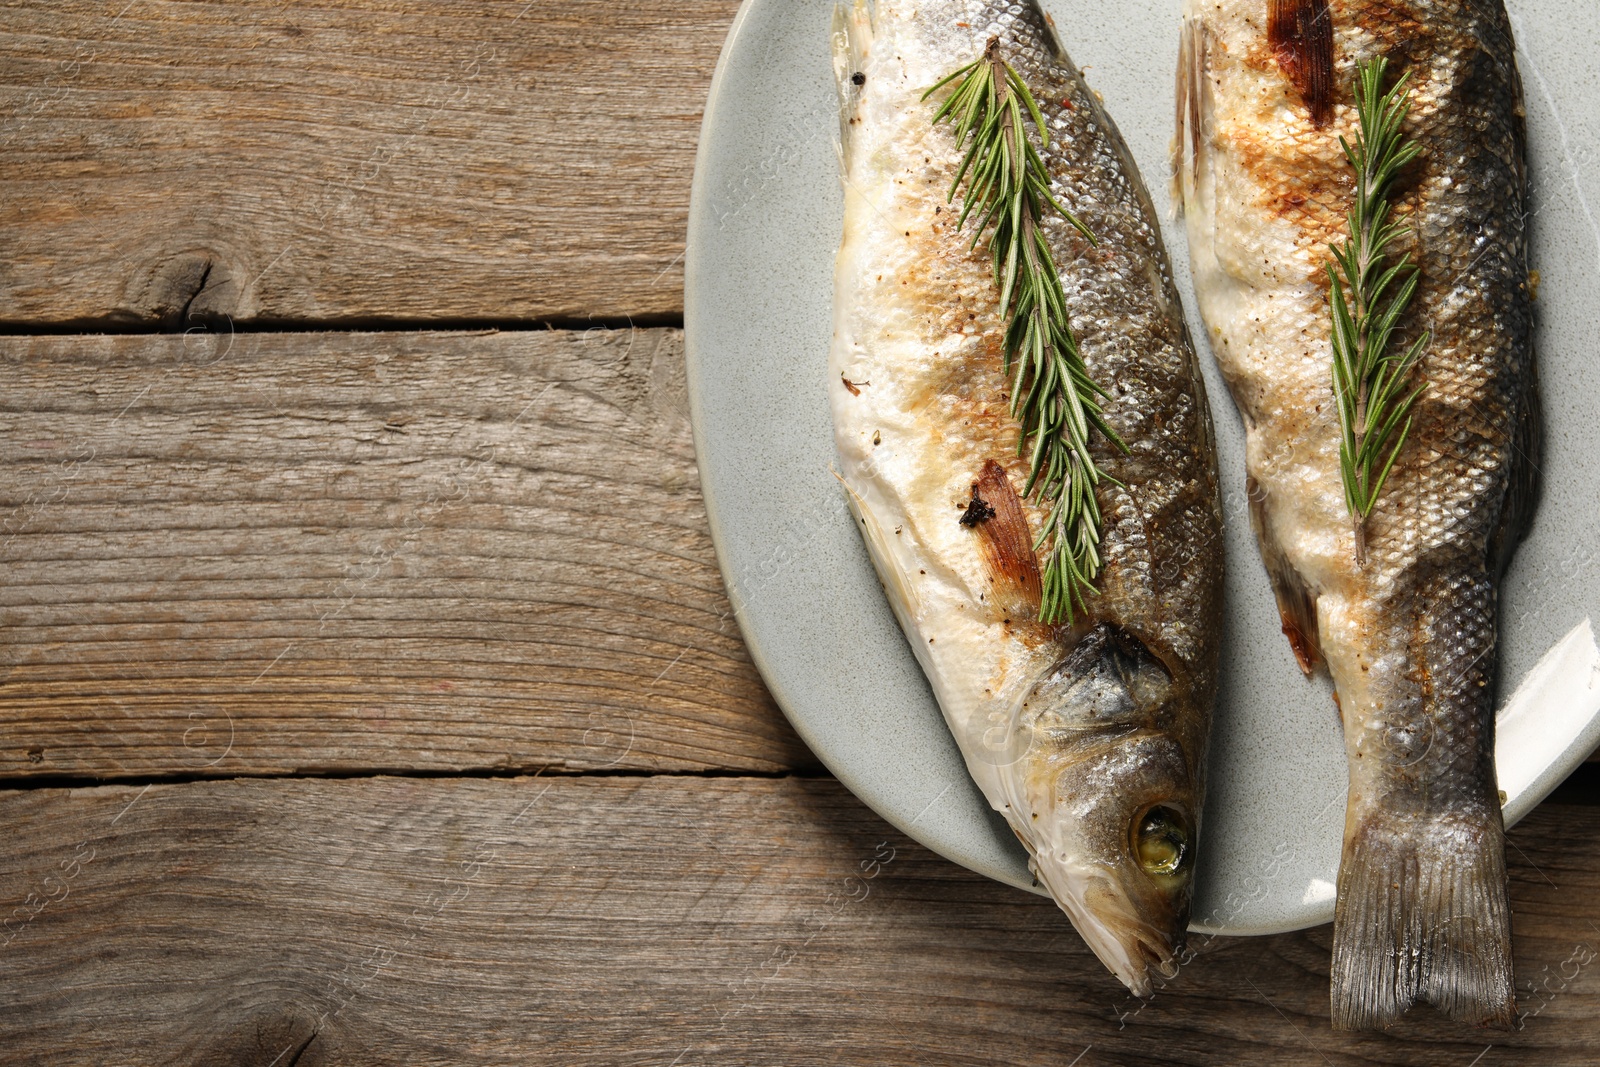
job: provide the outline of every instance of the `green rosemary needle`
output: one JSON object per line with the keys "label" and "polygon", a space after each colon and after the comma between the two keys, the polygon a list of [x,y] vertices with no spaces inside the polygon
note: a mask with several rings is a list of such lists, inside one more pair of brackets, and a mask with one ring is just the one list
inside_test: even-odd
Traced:
{"label": "green rosemary needle", "polygon": [[1410,430],[1414,405],[1427,386],[1426,380],[1407,391],[1407,379],[1432,336],[1426,330],[1405,349],[1390,351],[1391,334],[1417,291],[1417,269],[1407,256],[1390,265],[1388,247],[1410,231],[1391,215],[1390,193],[1396,176],[1421,150],[1414,141],[1402,141],[1400,131],[1410,109],[1407,72],[1386,92],[1382,89],[1388,61],[1381,57],[1357,67],[1354,90],[1359,126],[1354,147],[1341,135],[1344,153],[1357,175],[1356,197],[1348,218],[1348,241],[1330,247],[1334,262],[1329,263],[1333,382],[1341,428],[1340,457],[1347,508],[1352,518],[1357,564],[1365,564],[1365,524]]}
{"label": "green rosemary needle", "polygon": [[[1041,222],[1047,208],[1055,211],[1093,243],[1091,232],[1051,195],[1049,172],[1039,152],[1050,144],[1046,124],[1028,87],[1002,56],[997,36],[989,40],[982,57],[948,75],[924,94],[924,100],[951,82],[959,82],[935,114],[932,122],[952,121],[963,156],[948,195],[951,202],[964,181],[967,186],[957,228],[973,215],[979,220],[972,248],[988,233],[1000,306],[1008,321],[1003,342],[1004,370],[1011,380],[1011,413],[1021,424],[1019,454],[1030,454],[1030,475],[1023,492],[1049,511],[1033,548],[1049,548],[1041,576],[1041,622],[1070,621],[1102,568],[1099,549],[1102,520],[1094,489],[1103,479],[1120,485],[1097,467],[1087,445],[1091,428],[1125,451],[1125,445],[1104,419],[1100,402],[1109,396],[1088,374],[1069,323],[1065,293]],[[1039,140],[1037,148],[1027,134],[1030,120]]]}

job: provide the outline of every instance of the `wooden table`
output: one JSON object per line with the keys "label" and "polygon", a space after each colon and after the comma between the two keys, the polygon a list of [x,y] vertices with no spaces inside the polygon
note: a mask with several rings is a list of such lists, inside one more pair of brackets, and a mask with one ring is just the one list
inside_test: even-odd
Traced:
{"label": "wooden table", "polygon": [[1328,1033],[1328,928],[1263,939],[1198,939],[1194,959],[1148,1003],[1127,997],[1048,902],[975,876],[901,837],[828,777],[779,716],[741,646],[708,539],[686,414],[681,339],[683,231],[699,114],[733,0],[624,5],[585,0],[197,4],[143,0],[40,0],[0,8],[0,362],[0,622],[0,826],[0,1061],[9,1064],[1174,1064],[1591,1064],[1600,1034],[1600,840],[1593,775],[1567,787],[1511,835],[1517,962],[1526,1027],[1508,1035],[1461,1031],[1422,1011],[1391,1037]]}

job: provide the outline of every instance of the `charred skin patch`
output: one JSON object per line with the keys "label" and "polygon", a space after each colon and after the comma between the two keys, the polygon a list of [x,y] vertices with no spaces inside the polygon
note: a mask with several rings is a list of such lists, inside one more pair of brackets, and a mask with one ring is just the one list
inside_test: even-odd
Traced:
{"label": "charred skin patch", "polygon": [[1347,214],[1354,191],[1354,176],[1338,142],[1349,109],[1340,108],[1338,121],[1325,131],[1314,128],[1308,120],[1285,129],[1266,113],[1227,124],[1217,135],[1256,191],[1255,205],[1267,219],[1286,221],[1294,227],[1304,260],[1299,269],[1310,282],[1327,285],[1323,270],[1329,244],[1344,239]]}
{"label": "charred skin patch", "polygon": [[995,511],[992,505],[985,501],[980,493],[978,484],[974,483],[970,500],[967,505],[965,510],[958,520],[959,525],[969,528],[975,528],[995,517]]}

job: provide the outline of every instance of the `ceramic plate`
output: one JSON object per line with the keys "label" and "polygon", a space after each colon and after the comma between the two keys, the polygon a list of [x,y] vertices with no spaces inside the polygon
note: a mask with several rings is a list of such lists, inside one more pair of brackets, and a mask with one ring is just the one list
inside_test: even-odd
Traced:
{"label": "ceramic plate", "polygon": [[[797,731],[842,782],[896,827],[955,862],[1022,888],[1030,885],[1024,852],[969,779],[922,674],[891,614],[835,479],[826,379],[833,259],[841,227],[836,105],[827,45],[832,0],[746,0],[727,39],[706,110],[693,187],[686,270],[688,369],[697,448],[712,530],[737,617],[758,667]],[[1526,89],[1533,189],[1539,351],[1546,423],[1543,502],[1503,587],[1500,763],[1510,821],[1526,813],[1600,742],[1600,657],[1588,622],[1600,599],[1600,360],[1594,359],[1594,324],[1600,307],[1600,229],[1591,205],[1600,205],[1600,87],[1588,58],[1600,52],[1600,24],[1586,15],[1586,0],[1519,0],[1512,7]],[[1227,629],[1195,903],[1196,929],[1232,933],[1274,933],[1330,921],[1343,820],[1346,762],[1329,684],[1301,678],[1284,638],[1246,517],[1241,426],[1207,352],[1202,351],[1219,442],[1227,533]],[[1123,131],[1154,198],[1196,339],[1184,239],[1170,208],[1166,177],[1178,28],[1177,0],[1047,2],[1070,52]]]}

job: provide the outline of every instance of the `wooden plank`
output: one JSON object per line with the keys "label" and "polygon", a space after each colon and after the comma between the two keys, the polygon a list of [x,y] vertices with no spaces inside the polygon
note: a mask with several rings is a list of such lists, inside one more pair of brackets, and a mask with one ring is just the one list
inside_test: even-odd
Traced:
{"label": "wooden plank", "polygon": [[1270,938],[1209,940],[1177,978],[1140,1007],[1103,971],[1051,903],[968,873],[905,841],[829,780],[575,777],[489,780],[257,780],[14,792],[0,797],[11,846],[1,860],[0,1038],[10,1063],[587,1064],[1206,1064],[1589,1064],[1599,1035],[1600,835],[1587,811],[1546,807],[1513,834],[1512,871],[1523,1029],[1507,1034],[1468,1031],[1419,1011],[1391,1036],[1330,1034],[1327,1021],[1328,928]]}
{"label": "wooden plank", "polygon": [[364,770],[529,770],[542,767],[776,771],[816,765],[776,711],[746,655],[721,585],[701,503],[686,410],[679,331],[156,335],[0,339],[0,708],[0,775],[267,774]]}
{"label": "wooden plank", "polygon": [[141,0],[53,0],[6,4],[0,35],[7,73],[0,87],[0,323],[175,324],[190,317],[266,323],[507,322],[565,317],[682,314],[682,257],[693,155],[710,75],[738,0],[621,5],[595,0],[466,0],[448,5],[369,0],[287,5],[277,0],[212,5]]}

